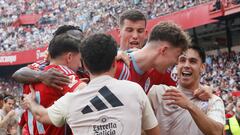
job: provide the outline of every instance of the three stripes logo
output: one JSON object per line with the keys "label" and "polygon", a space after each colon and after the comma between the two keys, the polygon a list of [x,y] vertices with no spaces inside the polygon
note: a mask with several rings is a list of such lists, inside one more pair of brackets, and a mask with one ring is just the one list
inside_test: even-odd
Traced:
{"label": "three stripes logo", "polygon": [[[98,96],[95,96],[94,98],[90,100],[90,102],[97,111],[101,111],[102,110],[107,109],[109,108],[99,96],[100,96],[101,95],[112,107],[116,107],[123,106],[123,104],[109,89],[105,86],[103,87],[98,91],[101,94]],[[88,105],[83,108],[82,113],[85,114],[93,112],[93,111],[90,106],[91,105]]]}

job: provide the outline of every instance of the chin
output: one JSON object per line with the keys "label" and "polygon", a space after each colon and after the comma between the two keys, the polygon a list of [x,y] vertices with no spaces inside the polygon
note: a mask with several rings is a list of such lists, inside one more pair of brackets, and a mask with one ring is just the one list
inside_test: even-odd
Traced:
{"label": "chin", "polygon": [[186,88],[190,86],[191,86],[191,82],[181,81],[180,79],[179,83],[180,85]]}

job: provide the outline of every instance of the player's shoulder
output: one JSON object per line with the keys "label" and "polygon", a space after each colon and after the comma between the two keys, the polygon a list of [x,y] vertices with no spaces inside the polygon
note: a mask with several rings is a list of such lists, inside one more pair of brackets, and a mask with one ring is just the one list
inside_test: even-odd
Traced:
{"label": "player's shoulder", "polygon": [[44,70],[47,65],[48,67],[49,63],[49,62],[45,60],[42,60],[38,61],[28,65],[27,67],[31,68],[33,70]]}
{"label": "player's shoulder", "polygon": [[125,87],[129,89],[136,90],[140,90],[138,89],[143,90],[143,89],[138,83],[126,80],[116,80],[116,83],[114,84],[116,84],[120,87]]}
{"label": "player's shoulder", "polygon": [[120,80],[129,80],[130,78],[130,71],[129,67],[122,61],[120,60],[116,62],[116,67],[115,78],[119,79]]}
{"label": "player's shoulder", "polygon": [[214,94],[212,94],[212,96],[209,100],[209,102],[218,102],[216,101],[223,103],[223,100],[221,98]]}
{"label": "player's shoulder", "polygon": [[156,94],[159,95],[163,95],[167,89],[170,89],[172,87],[165,85],[162,84],[158,85],[153,85],[150,89],[148,95],[152,95]]}
{"label": "player's shoulder", "polygon": [[58,70],[59,71],[60,71],[66,75],[68,76],[76,74],[73,70],[64,65],[49,65],[48,67],[47,65],[47,70],[51,69],[49,68],[54,68]]}

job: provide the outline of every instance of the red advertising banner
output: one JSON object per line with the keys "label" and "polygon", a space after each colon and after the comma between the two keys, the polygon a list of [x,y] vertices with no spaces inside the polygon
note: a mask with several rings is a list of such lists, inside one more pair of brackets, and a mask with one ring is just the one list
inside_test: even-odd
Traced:
{"label": "red advertising banner", "polygon": [[15,65],[31,63],[36,61],[44,59],[45,55],[45,51],[47,47],[46,45],[46,47],[34,49],[33,50],[29,50],[17,52],[13,52],[1,53],[0,56],[0,66],[4,66]]}

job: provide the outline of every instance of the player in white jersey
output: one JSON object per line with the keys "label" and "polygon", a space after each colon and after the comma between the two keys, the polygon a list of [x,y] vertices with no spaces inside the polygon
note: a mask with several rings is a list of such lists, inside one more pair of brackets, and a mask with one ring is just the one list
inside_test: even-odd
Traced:
{"label": "player in white jersey", "polygon": [[81,90],[74,93],[69,93],[58,100],[50,107],[46,109],[36,104],[33,99],[29,96],[25,98],[25,102],[29,104],[29,108],[39,121],[53,124],[56,126],[60,126],[67,122],[71,128],[74,134],[95,135],[97,134],[102,135],[141,135],[141,129],[145,130],[147,135],[159,135],[160,133],[157,120],[154,114],[149,101],[141,86],[133,82],[122,80],[117,80],[112,77],[115,71],[115,58],[117,54],[117,50],[116,43],[113,38],[104,34],[96,34],[91,36],[90,36],[84,40],[80,49],[84,63],[84,65],[89,72],[91,81],[86,87]]}
{"label": "player in white jersey", "polygon": [[214,95],[207,101],[203,101],[197,98],[194,94],[198,89],[204,89],[200,84],[200,80],[201,74],[205,68],[204,61],[205,63],[205,52],[200,48],[196,46],[191,46],[185,53],[179,57],[177,68],[179,80],[177,88],[173,87],[169,87],[165,85],[155,85],[150,89],[149,98],[159,123],[161,135],[223,135],[223,127],[225,122],[225,118],[223,101],[218,97]]}

